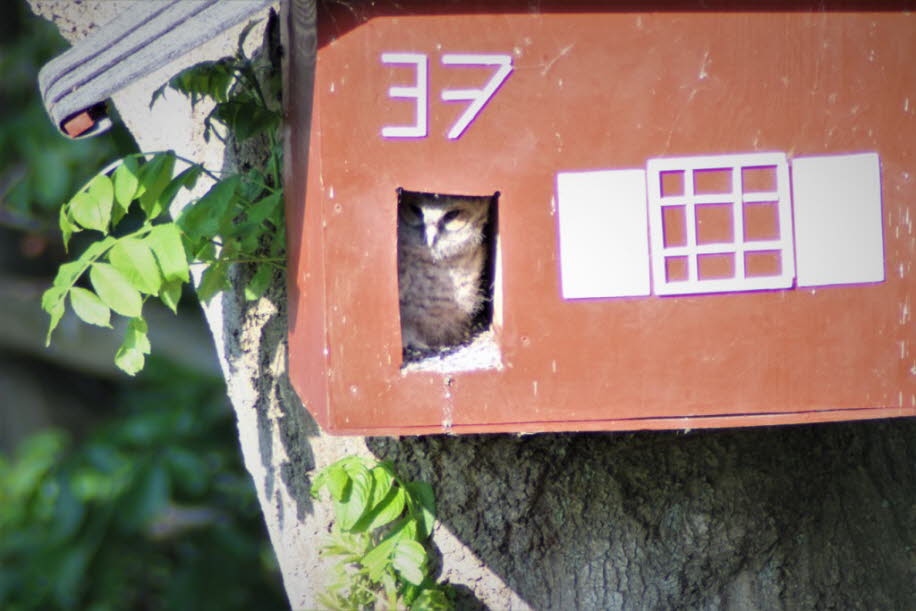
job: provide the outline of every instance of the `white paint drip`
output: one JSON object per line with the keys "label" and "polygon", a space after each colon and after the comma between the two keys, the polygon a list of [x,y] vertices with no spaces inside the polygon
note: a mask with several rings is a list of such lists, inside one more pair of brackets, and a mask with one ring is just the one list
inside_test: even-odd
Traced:
{"label": "white paint drip", "polygon": [[452,401],[451,386],[453,382],[453,378],[447,376],[444,380],[444,386],[442,414],[442,427],[447,434],[451,432],[453,421]]}

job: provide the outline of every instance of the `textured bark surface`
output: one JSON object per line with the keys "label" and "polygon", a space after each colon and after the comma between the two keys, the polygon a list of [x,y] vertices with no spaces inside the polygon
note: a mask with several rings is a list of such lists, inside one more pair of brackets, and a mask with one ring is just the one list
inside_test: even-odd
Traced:
{"label": "textured bark surface", "polygon": [[916,421],[900,420],[781,428],[673,433],[546,435],[517,438],[502,436],[460,438],[372,439],[369,444],[375,453],[407,467],[412,475],[436,481],[442,524],[467,545],[524,600],[538,609],[696,608],[727,609],[867,608],[910,609],[916,599]]}
{"label": "textured bark surface", "polygon": [[[435,533],[443,576],[458,586],[461,608],[524,609],[614,609],[681,608],[716,609],[906,609],[916,602],[916,420],[902,420],[763,429],[694,432],[401,438],[330,438],[321,433],[290,387],[286,369],[286,299],[283,279],[278,278],[265,298],[249,304],[234,290],[213,301],[206,311],[238,421],[241,447],[255,483],[293,609],[313,608],[327,571],[316,550],[330,520],[326,507],[314,504],[307,495],[314,469],[353,451],[394,461],[402,475],[431,481],[436,491],[441,522]],[[148,109],[149,93],[184,66],[171,65],[115,98],[118,110],[144,150],[170,148],[214,167],[231,167],[235,158],[216,143],[204,144],[200,121],[206,109],[193,110],[175,94]],[[36,12],[54,21],[71,41],[79,39],[129,2],[29,0]],[[184,65],[231,53],[237,29],[200,49]],[[241,279],[252,270],[239,269]]]}

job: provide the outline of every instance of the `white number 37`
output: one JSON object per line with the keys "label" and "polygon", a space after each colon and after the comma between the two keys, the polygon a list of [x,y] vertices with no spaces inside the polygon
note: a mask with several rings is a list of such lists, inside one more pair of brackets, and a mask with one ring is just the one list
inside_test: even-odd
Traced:
{"label": "white number 37", "polygon": [[[470,102],[446,135],[450,140],[459,138],[480,112],[513,70],[511,55],[492,54],[450,53],[441,55],[442,64],[448,66],[492,66],[497,69],[482,89],[444,89],[441,93],[441,100],[446,102],[459,101]],[[412,125],[383,126],[381,134],[387,138],[425,138],[428,134],[428,77],[429,71],[427,54],[418,53],[399,53],[391,52],[381,54],[382,63],[411,65],[415,67],[416,79],[412,85],[403,85],[391,86],[387,94],[392,98],[413,100],[415,105],[415,119]]]}

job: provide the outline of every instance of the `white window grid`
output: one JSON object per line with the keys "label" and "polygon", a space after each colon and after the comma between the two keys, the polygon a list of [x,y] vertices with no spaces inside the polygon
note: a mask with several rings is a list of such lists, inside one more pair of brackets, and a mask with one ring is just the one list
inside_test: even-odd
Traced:
{"label": "white window grid", "polygon": [[[659,295],[691,294],[788,288],[793,285],[795,274],[794,249],[788,165],[786,155],[778,152],[729,155],[679,157],[650,159],[647,165],[650,240],[654,294]],[[697,243],[697,206],[708,204],[729,204],[731,217],[731,240],[706,243]],[[746,239],[744,227],[744,205],[756,203],[776,204],[778,235],[771,239]],[[694,177],[696,172],[712,170],[731,174],[731,188],[726,192],[696,193]],[[665,245],[664,209],[671,206],[683,207],[685,239],[682,245]],[[702,255],[730,255],[733,262],[733,274],[729,277],[700,277],[699,260]],[[775,190],[744,192],[743,169],[773,168],[775,172]],[[744,257],[748,253],[779,257],[778,271],[769,275],[760,274],[748,275]],[[682,175],[682,188],[678,194],[664,194],[662,187],[662,175],[670,172]],[[683,278],[669,279],[667,263],[676,259],[686,260],[686,273]]]}

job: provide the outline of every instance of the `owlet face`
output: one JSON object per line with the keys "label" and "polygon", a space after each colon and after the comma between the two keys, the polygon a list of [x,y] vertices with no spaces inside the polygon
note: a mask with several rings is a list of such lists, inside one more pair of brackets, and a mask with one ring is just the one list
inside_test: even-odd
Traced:
{"label": "owlet face", "polygon": [[423,242],[434,260],[439,261],[465,252],[480,245],[483,237],[483,230],[488,218],[490,197],[470,197],[409,193],[403,192],[399,202],[399,231],[413,243]]}

